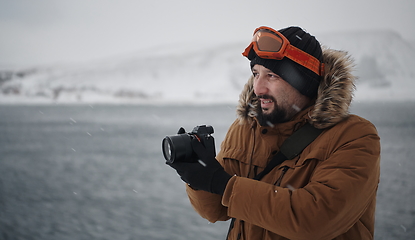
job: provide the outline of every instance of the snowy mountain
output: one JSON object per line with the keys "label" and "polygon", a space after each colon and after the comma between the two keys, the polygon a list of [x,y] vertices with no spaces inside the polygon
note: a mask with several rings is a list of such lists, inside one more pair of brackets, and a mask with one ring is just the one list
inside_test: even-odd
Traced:
{"label": "snowy mountain", "polygon": [[[224,102],[236,103],[240,92],[250,75],[249,62],[240,54],[248,44],[244,42],[217,46],[166,46],[161,48],[135,52],[128,55],[114,57],[104,60],[76,65],[61,65],[15,69],[0,69],[0,103],[147,103],[201,103]],[[343,32],[320,36],[319,40],[322,44],[331,48],[349,51],[356,60],[359,79],[356,95],[356,100],[415,100],[415,94],[409,91],[415,88],[415,47],[394,32],[388,31],[372,32]]]}
{"label": "snowy mountain", "polygon": [[345,50],[351,53],[356,62],[356,74],[359,78],[357,85],[357,91],[355,97],[358,100],[415,100],[415,97],[411,90],[415,88],[415,45],[406,40],[402,39],[400,35],[392,31],[367,31],[363,32],[355,31],[357,32],[336,33],[325,35],[320,38],[321,43],[334,49]]}

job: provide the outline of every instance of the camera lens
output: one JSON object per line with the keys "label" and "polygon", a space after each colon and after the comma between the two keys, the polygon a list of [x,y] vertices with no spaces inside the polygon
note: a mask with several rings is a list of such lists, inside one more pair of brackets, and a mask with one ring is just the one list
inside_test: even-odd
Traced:
{"label": "camera lens", "polygon": [[164,157],[168,163],[172,164],[176,161],[187,162],[191,161],[192,159],[193,152],[191,144],[191,140],[192,138],[190,135],[186,134],[178,134],[180,135],[171,136],[167,136],[163,139],[162,144],[162,149]]}
{"label": "camera lens", "polygon": [[172,149],[171,142],[170,138],[167,137],[163,139],[162,145],[162,149],[164,157],[168,162],[173,162],[171,158],[172,154]]}

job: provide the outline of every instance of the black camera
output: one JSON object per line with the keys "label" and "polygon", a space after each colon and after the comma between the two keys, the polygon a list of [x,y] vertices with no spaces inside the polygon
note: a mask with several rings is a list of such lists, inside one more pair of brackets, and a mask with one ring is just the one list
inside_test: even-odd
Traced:
{"label": "black camera", "polygon": [[212,126],[201,125],[195,127],[191,133],[186,133],[184,128],[182,126],[178,131],[177,135],[171,136],[166,136],[162,141],[162,149],[164,157],[169,165],[177,161],[182,162],[194,162],[198,160],[196,154],[193,150],[191,143],[192,139],[197,138],[207,149],[209,148],[215,150],[214,139],[211,135],[214,131]]}

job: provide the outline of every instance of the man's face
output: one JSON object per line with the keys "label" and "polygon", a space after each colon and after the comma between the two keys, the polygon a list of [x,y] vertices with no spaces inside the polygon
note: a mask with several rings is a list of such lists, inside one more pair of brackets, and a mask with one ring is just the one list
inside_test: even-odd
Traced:
{"label": "man's face", "polygon": [[255,65],[252,69],[254,77],[254,92],[258,98],[259,102],[258,109],[259,107],[259,111],[258,119],[261,125],[280,123],[288,121],[297,113],[310,103],[309,98],[301,94],[293,87],[278,75],[261,65]]}

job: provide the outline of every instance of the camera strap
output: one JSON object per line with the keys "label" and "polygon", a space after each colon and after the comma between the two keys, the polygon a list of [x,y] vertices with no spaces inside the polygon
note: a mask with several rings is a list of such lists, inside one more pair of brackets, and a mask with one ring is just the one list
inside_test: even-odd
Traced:
{"label": "camera strap", "polygon": [[[297,156],[312,142],[319,136],[323,129],[317,129],[307,122],[306,124],[296,131],[284,141],[280,148],[280,150],[271,160],[268,164],[263,171],[256,175],[253,179],[260,180],[274,168],[282,163],[286,160],[292,159]],[[228,239],[230,233],[234,226],[235,218],[232,218],[226,239]]]}
{"label": "camera strap", "polygon": [[260,180],[274,168],[286,160],[292,159],[297,156],[312,142],[318,137],[323,130],[321,129],[317,129],[307,122],[305,125],[296,131],[289,137],[284,141],[280,148],[280,150],[271,160],[268,164],[263,171],[256,175],[253,179]]}

